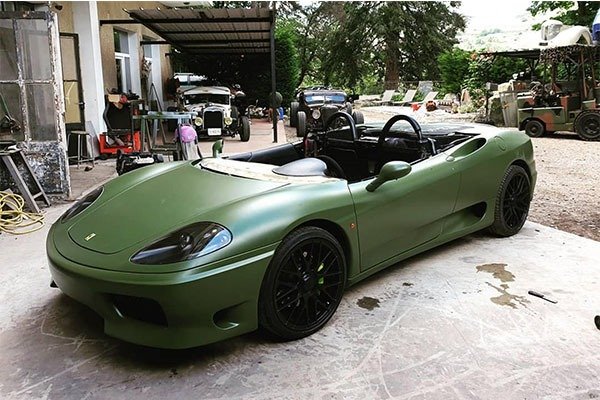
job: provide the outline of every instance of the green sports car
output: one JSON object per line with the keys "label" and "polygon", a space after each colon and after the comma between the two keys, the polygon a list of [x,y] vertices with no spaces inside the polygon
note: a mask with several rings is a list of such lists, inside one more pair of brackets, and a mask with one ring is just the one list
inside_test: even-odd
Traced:
{"label": "green sports car", "polygon": [[493,235],[508,236],[517,233],[525,223],[537,176],[530,137],[515,130],[503,130],[485,125],[429,125],[422,128],[411,117],[396,115],[385,123],[356,125],[351,116],[340,111],[332,116],[323,131],[311,133],[300,142],[284,144],[250,153],[149,166],[130,172],[106,184],[72,206],[51,228],[47,240],[47,251],[53,282],[69,296],[90,307],[103,317],[105,333],[126,341],[159,348],[186,348],[211,343],[261,328],[278,338],[290,340],[310,335],[325,325],[337,309],[345,288],[390,265],[451,240],[487,228]]}

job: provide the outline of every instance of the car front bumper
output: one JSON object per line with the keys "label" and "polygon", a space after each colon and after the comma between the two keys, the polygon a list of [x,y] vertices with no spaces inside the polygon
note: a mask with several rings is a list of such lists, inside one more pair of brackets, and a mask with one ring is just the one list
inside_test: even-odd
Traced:
{"label": "car front bumper", "polygon": [[[235,136],[238,132],[236,126],[231,125],[221,128],[213,128],[210,132],[208,128],[199,127],[195,127],[198,138],[210,138],[227,137],[231,137]],[[215,130],[221,131],[219,134],[214,134]]]}
{"label": "car front bumper", "polygon": [[276,247],[274,244],[234,258],[193,270],[156,274],[118,272],[88,267],[68,260],[59,253],[49,235],[47,249],[50,271],[55,284],[67,295],[91,308],[104,319],[104,330],[106,334],[135,344],[168,349],[181,349],[204,345],[253,331],[258,328],[257,307],[261,282]]}

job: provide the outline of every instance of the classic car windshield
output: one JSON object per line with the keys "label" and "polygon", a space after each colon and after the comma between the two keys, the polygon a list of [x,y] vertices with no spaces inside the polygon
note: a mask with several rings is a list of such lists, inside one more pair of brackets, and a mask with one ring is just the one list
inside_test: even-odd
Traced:
{"label": "classic car windshield", "polygon": [[214,103],[228,105],[229,103],[229,95],[213,94],[202,93],[200,94],[192,94],[184,95],[184,100],[185,104],[193,104]]}
{"label": "classic car windshield", "polygon": [[345,103],[345,95],[341,94],[325,94],[327,95],[319,94],[305,96],[306,101],[310,106],[310,104],[331,103],[341,104]]}

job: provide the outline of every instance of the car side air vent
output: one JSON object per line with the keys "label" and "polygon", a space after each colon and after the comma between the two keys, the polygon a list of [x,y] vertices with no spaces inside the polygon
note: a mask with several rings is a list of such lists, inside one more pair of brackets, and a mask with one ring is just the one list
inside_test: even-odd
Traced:
{"label": "car side air vent", "polygon": [[458,148],[451,153],[451,156],[457,158],[466,156],[473,153],[485,145],[487,139],[479,137],[470,140],[458,146]]}

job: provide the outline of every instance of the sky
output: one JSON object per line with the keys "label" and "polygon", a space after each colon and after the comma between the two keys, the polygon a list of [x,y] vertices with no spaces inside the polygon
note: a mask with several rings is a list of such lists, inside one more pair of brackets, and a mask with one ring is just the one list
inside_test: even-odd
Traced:
{"label": "sky", "polygon": [[466,31],[479,31],[487,29],[500,28],[507,30],[528,29],[530,24],[523,21],[524,17],[531,17],[527,10],[531,2],[527,0],[463,0],[459,11],[464,15],[468,17],[467,27]]}

